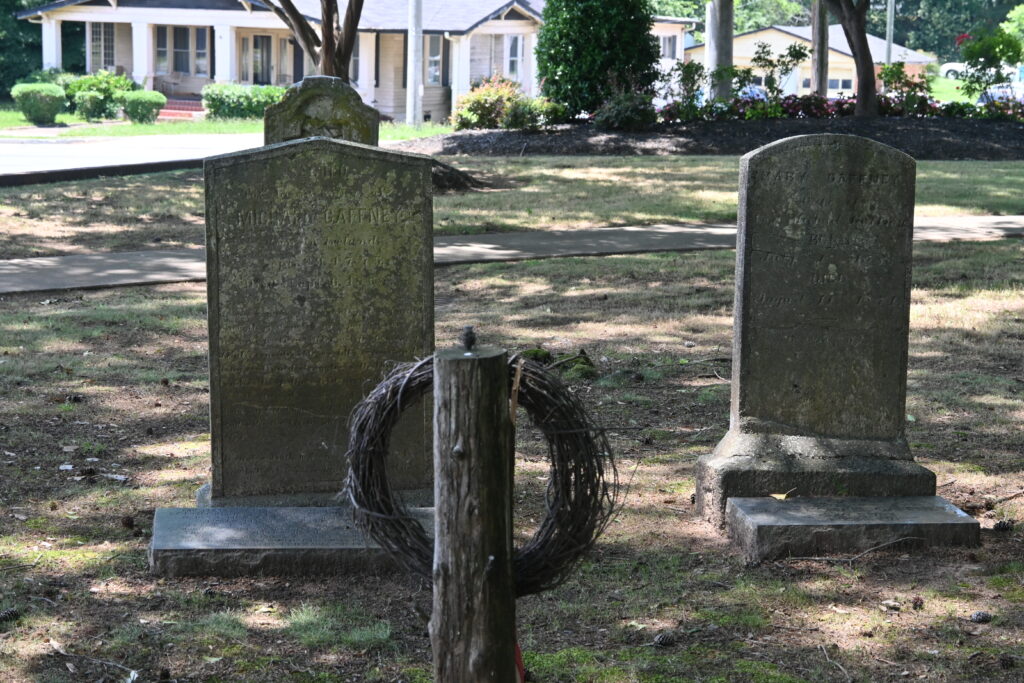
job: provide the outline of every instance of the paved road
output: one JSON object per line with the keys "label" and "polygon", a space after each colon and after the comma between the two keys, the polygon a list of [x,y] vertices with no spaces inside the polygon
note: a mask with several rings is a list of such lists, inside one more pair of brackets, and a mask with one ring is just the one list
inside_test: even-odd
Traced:
{"label": "paved road", "polygon": [[[435,237],[434,260],[439,265],[493,261],[505,261],[566,256],[595,255],[733,248],[735,244],[735,227],[727,224],[684,224],[569,231],[559,231]],[[9,293],[204,280],[206,276],[205,252],[202,248],[0,260],[0,294]],[[1024,216],[990,217],[960,217],[919,220],[915,226],[915,241],[990,240],[1013,236],[1024,237]]]}
{"label": "paved road", "polygon": [[55,170],[99,167],[200,158],[262,146],[262,134],[170,135],[36,139],[0,138],[0,175]]}

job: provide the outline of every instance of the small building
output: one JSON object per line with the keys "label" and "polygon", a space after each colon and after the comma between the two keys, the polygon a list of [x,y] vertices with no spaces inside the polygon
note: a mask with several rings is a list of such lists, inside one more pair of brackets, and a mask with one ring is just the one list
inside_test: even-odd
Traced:
{"label": "small building", "polygon": [[[733,62],[736,67],[750,67],[758,43],[767,43],[775,54],[782,53],[791,43],[800,43],[811,49],[811,26],[774,26],[738,34],[733,38]],[[857,85],[855,62],[843,29],[839,24],[829,26],[828,97],[855,94]],[[927,65],[936,61],[934,57],[894,43],[892,47],[892,62],[904,62],[906,71],[910,75],[923,74]],[[809,60],[797,67],[781,86],[785,94],[807,94],[811,92],[812,65]],[[884,39],[868,34],[869,48],[876,65],[876,74],[884,62],[886,44]],[[686,50],[686,59],[705,62],[705,44],[697,44]],[[755,84],[763,86],[763,77],[755,71]]]}
{"label": "small building", "polygon": [[[281,20],[257,0],[58,0],[16,13],[17,17],[42,24],[44,69],[61,65],[60,23],[70,21],[85,23],[87,72],[106,70],[126,74],[145,88],[160,90],[171,96],[196,96],[207,83],[273,84],[287,86],[316,70]],[[545,0],[422,0],[422,109],[427,120],[443,120],[449,116],[453,102],[483,79],[498,75],[519,82],[527,96],[540,93],[534,51]],[[408,54],[408,0],[373,0],[364,4],[349,72],[352,84],[364,100],[388,116],[403,119],[405,112]],[[662,44],[662,65],[682,60],[686,33],[694,21],[659,16],[652,31]],[[292,0],[298,9],[315,24],[320,20],[320,0]]]}

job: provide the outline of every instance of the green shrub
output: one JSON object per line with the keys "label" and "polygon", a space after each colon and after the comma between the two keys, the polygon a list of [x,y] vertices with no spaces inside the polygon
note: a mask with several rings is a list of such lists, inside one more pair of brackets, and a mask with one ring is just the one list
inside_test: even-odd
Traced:
{"label": "green shrub", "polygon": [[509,103],[501,122],[501,128],[534,132],[567,120],[567,108],[563,105],[551,101],[546,98],[522,98]]}
{"label": "green shrub", "polygon": [[167,104],[167,97],[161,93],[153,91],[137,91],[128,93],[123,96],[123,105],[125,114],[133,123],[144,124],[155,122],[160,111]]}
{"label": "green shrub", "polygon": [[33,71],[17,81],[18,84],[27,83],[49,83],[57,85],[66,91],[70,83],[82,77],[81,74],[66,72],[57,68],[47,68]]}
{"label": "green shrub", "polygon": [[285,88],[274,86],[249,86],[230,84],[210,84],[203,87],[202,94],[203,104],[209,118],[262,118],[267,107],[280,101],[285,92]]}
{"label": "green shrub", "polygon": [[653,104],[653,97],[647,93],[623,92],[615,95],[601,106],[594,115],[594,124],[598,129],[605,130],[640,131],[648,128],[657,122],[657,114]]}
{"label": "green shrub", "polygon": [[74,106],[75,110],[79,115],[87,120],[92,121],[105,118],[106,110],[106,105],[103,95],[99,92],[92,90],[84,90],[76,93],[74,97]]}
{"label": "green shrub", "polygon": [[97,110],[91,118],[116,118],[121,105],[120,100],[123,94],[134,90],[139,87],[128,77],[101,70],[95,73],[86,75],[72,81],[67,88],[67,95],[76,112],[78,105],[78,93],[86,91],[94,91],[100,95],[100,103],[96,105]]}
{"label": "green shrub", "polygon": [[547,0],[543,13],[544,22],[539,31],[536,50],[537,73],[542,83],[543,94],[555,101],[566,104],[571,115],[586,112],[594,113],[619,90],[648,91],[658,77],[659,49],[656,40],[650,33],[653,23],[650,0]]}
{"label": "green shrub", "polygon": [[12,89],[11,94],[25,118],[32,123],[39,125],[49,125],[54,123],[57,115],[65,109],[65,91],[56,85],[45,83],[18,84]]}
{"label": "green shrub", "polygon": [[457,130],[470,129],[492,129],[501,127],[507,111],[514,104],[525,99],[517,82],[495,76],[483,81],[459,99],[451,118],[453,127]]}

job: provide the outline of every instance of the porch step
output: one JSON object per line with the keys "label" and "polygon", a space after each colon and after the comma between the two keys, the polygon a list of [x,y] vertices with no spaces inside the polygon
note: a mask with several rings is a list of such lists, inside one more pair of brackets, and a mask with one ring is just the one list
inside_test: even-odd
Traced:
{"label": "porch step", "polygon": [[203,109],[202,101],[198,99],[168,98],[165,109],[169,110],[188,111],[202,111]]}

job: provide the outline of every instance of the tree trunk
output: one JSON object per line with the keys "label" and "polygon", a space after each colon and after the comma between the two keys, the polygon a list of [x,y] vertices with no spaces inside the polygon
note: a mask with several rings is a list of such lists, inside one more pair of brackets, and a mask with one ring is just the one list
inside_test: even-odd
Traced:
{"label": "tree trunk", "polygon": [[321,0],[322,17],[321,30],[322,45],[319,65],[321,74],[327,76],[337,76],[336,63],[336,35],[334,29],[337,22],[337,0]]}
{"label": "tree trunk", "polygon": [[363,4],[363,0],[349,0],[342,28],[341,38],[337,48],[336,59],[336,74],[346,82],[350,82],[349,73],[349,66],[356,41],[359,39],[357,30]]}
{"label": "tree trunk", "polygon": [[861,117],[878,117],[878,104],[874,65],[867,39],[866,28],[866,16],[870,1],[866,0],[824,0],[832,14],[840,20],[855,62],[857,78],[857,100],[854,115]]}
{"label": "tree trunk", "polygon": [[824,4],[823,0],[812,0],[811,24],[812,28],[812,67],[811,86],[812,92],[823,97],[827,96],[828,82],[828,54],[829,44],[828,25],[828,11]]}
{"label": "tree trunk", "polygon": [[719,100],[729,100],[732,89],[732,79],[720,73],[716,76],[713,72],[717,70],[733,66],[734,0],[713,0],[708,3],[706,29],[713,37],[707,41],[705,52],[714,52],[710,55],[711,60],[708,64],[713,80],[711,90],[712,98]]}
{"label": "tree trunk", "polygon": [[433,611],[429,627],[433,653],[434,681],[449,683],[516,683],[515,646],[515,593],[512,569],[512,493],[514,445],[509,403],[509,381],[506,351],[491,347],[483,347],[468,353],[464,347],[435,353],[434,388],[435,545],[433,572]]}

